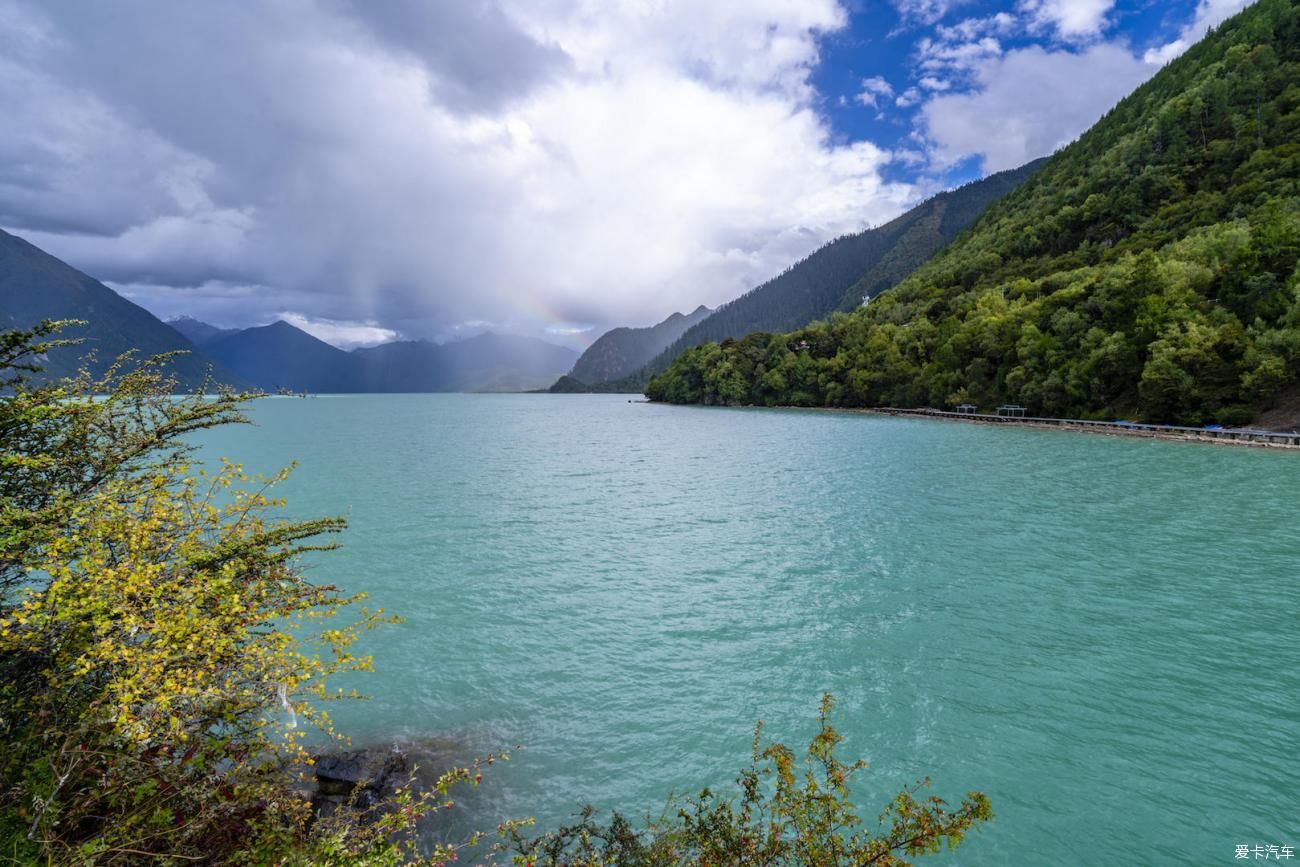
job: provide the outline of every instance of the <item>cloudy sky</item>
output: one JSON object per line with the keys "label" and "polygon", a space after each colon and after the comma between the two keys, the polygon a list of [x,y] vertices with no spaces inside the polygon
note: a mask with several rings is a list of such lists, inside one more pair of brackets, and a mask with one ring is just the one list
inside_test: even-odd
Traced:
{"label": "cloudy sky", "polygon": [[223,4],[205,0],[0,0],[0,224],[111,285],[164,318],[186,313],[222,326],[246,326],[284,318],[344,347],[403,336],[452,339],[487,329],[539,335],[580,347],[614,324],[640,325],[742,293],[835,236],[878,224],[939,189],[1048,154],[1077,136],[1119,99],[1246,0],[275,0]]}

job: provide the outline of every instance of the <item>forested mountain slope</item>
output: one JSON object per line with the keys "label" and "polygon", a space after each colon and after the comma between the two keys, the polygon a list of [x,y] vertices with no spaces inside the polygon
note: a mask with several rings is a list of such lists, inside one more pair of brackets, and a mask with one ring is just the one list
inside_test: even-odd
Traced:
{"label": "forested mountain slope", "polygon": [[266,391],[285,389],[300,392],[350,393],[362,390],[360,365],[354,355],[337,348],[283,321],[278,321],[268,325],[244,329],[218,337],[204,344],[204,350],[247,381]]}
{"label": "forested mountain slope", "polygon": [[688,329],[709,316],[713,311],[702,305],[689,314],[675,313],[656,325],[642,328],[620,327],[606,332],[582,353],[569,375],[581,383],[590,385],[623,378],[637,371],[676,340]]}
{"label": "forested mountain slope", "polygon": [[169,360],[168,371],[177,377],[179,386],[190,389],[202,386],[211,371],[218,383],[241,384],[227,371],[215,367],[185,336],[141,307],[117,294],[109,287],[16,236],[0,230],[0,329],[27,328],[45,319],[79,319],[88,324],[68,328],[59,336],[83,340],[79,347],[61,350],[42,361],[44,378],[74,377],[83,363],[96,375],[102,374],[121,354],[134,350],[139,360],[174,351],[180,353]]}
{"label": "forested mountain slope", "polygon": [[1023,183],[1043,165],[1041,160],[1013,170],[1002,172],[935,196],[880,227],[835,239],[771,280],[717,309],[713,314],[692,327],[647,366],[645,377],[662,371],[685,350],[701,344],[762,331],[787,331],[830,316],[838,310],[850,311],[904,278],[954,239],[990,205]]}
{"label": "forested mountain slope", "polygon": [[239,329],[217,327],[189,316],[182,315],[171,319],[166,320],[166,324],[178,331],[191,341],[194,345],[199,347],[218,339],[236,333]]}
{"label": "forested mountain slope", "polygon": [[1141,416],[1149,420],[1187,423],[1248,422],[1300,379],[1300,7],[1294,0],[1258,0],[1152,78],[1017,190],[989,210],[966,235],[864,310],[786,335],[759,334],[690,351],[646,390],[653,399],[692,402],[853,406],[1023,403],[1036,413],[1057,416]]}

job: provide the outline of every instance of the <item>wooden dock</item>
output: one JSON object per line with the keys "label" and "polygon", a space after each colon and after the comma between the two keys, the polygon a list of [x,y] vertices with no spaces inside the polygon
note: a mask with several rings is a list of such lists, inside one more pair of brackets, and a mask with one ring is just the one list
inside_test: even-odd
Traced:
{"label": "wooden dock", "polygon": [[881,408],[874,411],[889,415],[928,418],[988,424],[996,424],[1082,431],[1105,434],[1262,447],[1289,448],[1300,448],[1300,432],[1275,432],[1242,428],[1203,428],[1152,424],[1124,421],[1103,421],[986,414],[967,412],[952,412],[926,408],[917,409]]}

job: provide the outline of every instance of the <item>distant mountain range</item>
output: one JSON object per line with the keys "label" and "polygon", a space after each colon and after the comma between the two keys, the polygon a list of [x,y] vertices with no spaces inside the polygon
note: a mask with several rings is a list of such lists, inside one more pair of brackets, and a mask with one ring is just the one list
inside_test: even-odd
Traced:
{"label": "distant mountain range", "polygon": [[[587,391],[640,392],[652,376],[666,369],[684,351],[707,342],[741,337],[754,332],[788,331],[828,317],[837,312],[849,312],[903,280],[951,242],[993,204],[1032,177],[1047,161],[1042,159],[935,196],[883,226],[833,240],[772,279],[710,313],[696,318],[705,307],[675,322],[692,319],[678,334],[661,342],[673,317],[653,329],[616,329],[601,337],[584,355],[579,364],[592,357],[592,363],[575,369],[551,389],[556,392]],[[632,355],[621,350],[635,338],[640,349],[659,343],[659,348],[637,365],[601,364],[599,360],[613,353],[619,359]]]}
{"label": "distant mountain range", "polygon": [[318,393],[377,392],[520,391],[544,388],[575,364],[578,352],[530,337],[487,334],[441,345],[423,341],[397,342],[347,353],[283,321],[247,329],[223,329],[187,316],[165,323],[101,283],[16,236],[0,231],[0,329],[29,327],[44,319],[79,319],[89,324],[66,329],[64,336],[83,338],[83,345],[53,351],[43,362],[46,378],[73,377],[84,363],[93,374],[102,374],[121,354],[134,350],[139,359],[177,352],[167,365],[181,389],[192,390],[205,384]]}
{"label": "distant mountain range", "polygon": [[[652,327],[616,328],[604,334],[582,354],[534,338],[488,334],[443,345],[424,341],[402,341],[346,352],[283,321],[247,329],[220,328],[185,315],[165,323],[97,281],[14,236],[0,232],[0,321],[11,327],[33,324],[43,318],[81,318],[90,324],[69,334],[86,338],[85,349],[93,351],[92,372],[100,373],[121,353],[136,349],[142,357],[181,351],[170,365],[182,388],[197,388],[208,376],[217,383],[275,391],[350,392],[522,391],[548,388],[554,392],[595,391],[638,391],[682,352],[701,343],[763,331],[787,330],[851,309],[900,281],[952,240],[991,204],[1034,174],[1042,160],[936,196],[884,226],[834,240],[773,279],[714,311],[701,306],[689,314],[676,313]],[[74,374],[87,352],[64,350],[48,361],[48,375],[56,377]]]}
{"label": "distant mountain range", "polygon": [[440,344],[423,341],[395,342],[353,352],[365,361],[366,391],[394,392],[415,391],[519,391],[543,389],[561,372],[571,367],[579,355],[574,350],[529,337],[485,333],[465,340]]}
{"label": "distant mountain range", "polygon": [[579,353],[535,338],[489,333],[440,345],[429,341],[399,341],[345,352],[285,322],[230,332],[191,319],[182,326],[192,333],[207,333],[214,336],[198,343],[203,351],[246,381],[262,389],[322,393],[381,392],[517,392],[544,388],[575,361]]}
{"label": "distant mountain range", "polygon": [[[713,312],[703,305],[689,314],[676,313],[652,327],[611,329],[581,354],[534,338],[489,334],[441,345],[425,341],[402,341],[345,352],[283,321],[247,329],[220,328],[184,315],[165,324],[103,285],[15,236],[0,233],[0,313],[11,326],[32,324],[42,318],[86,319],[87,348],[97,351],[93,369],[99,372],[120,353],[135,348],[144,356],[183,350],[171,365],[182,387],[196,388],[210,372],[217,382],[272,391],[351,392],[523,391],[548,388],[553,392],[638,391],[683,352],[702,343],[764,331],[788,330],[852,309],[901,281],[950,242],[992,204],[1028,179],[1044,164],[1041,160],[934,197],[883,226],[832,241],[772,279]],[[74,373],[84,353],[66,351],[50,361],[49,374],[60,377]]]}

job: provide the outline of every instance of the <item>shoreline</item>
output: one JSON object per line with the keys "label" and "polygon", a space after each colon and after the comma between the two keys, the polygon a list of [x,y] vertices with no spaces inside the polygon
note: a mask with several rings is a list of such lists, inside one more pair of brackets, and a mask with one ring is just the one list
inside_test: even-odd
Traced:
{"label": "shoreline", "polygon": [[879,408],[825,408],[837,411],[859,412],[896,417],[906,417],[984,425],[1024,427],[1033,429],[1065,431],[1115,436],[1276,449],[1300,449],[1300,433],[1275,432],[1247,429],[1208,429],[1151,424],[1029,417],[1018,417],[948,412],[938,410],[883,407]]}
{"label": "shoreline", "polygon": [[[949,412],[932,409],[916,409],[889,407],[813,407],[783,406],[763,407],[748,405],[731,408],[775,409],[880,415],[996,426],[1007,426],[1181,442],[1261,448],[1295,450],[1300,449],[1300,432],[1278,432],[1239,428],[1210,429],[1128,422],[1005,416]],[[629,402],[657,403],[650,400],[636,401]],[[684,404],[696,407],[703,404]]]}

